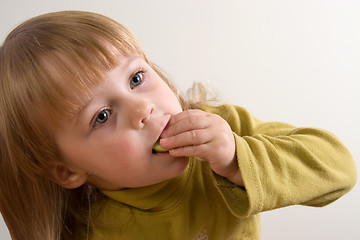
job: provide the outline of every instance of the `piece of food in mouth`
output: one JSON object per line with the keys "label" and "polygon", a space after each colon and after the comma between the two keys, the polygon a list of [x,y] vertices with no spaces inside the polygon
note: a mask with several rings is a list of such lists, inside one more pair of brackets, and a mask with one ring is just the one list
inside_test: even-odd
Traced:
{"label": "piece of food in mouth", "polygon": [[154,145],[152,150],[154,151],[152,152],[159,153],[168,152],[168,150],[162,147],[161,148],[160,141],[161,140],[157,140],[157,141]]}

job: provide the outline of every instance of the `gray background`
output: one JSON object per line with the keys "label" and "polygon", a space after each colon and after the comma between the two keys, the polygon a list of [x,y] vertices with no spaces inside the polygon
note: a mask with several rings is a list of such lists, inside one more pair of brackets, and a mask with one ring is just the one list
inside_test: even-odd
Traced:
{"label": "gray background", "polygon": [[[360,103],[360,26],[360,1],[340,0],[307,0],[299,1],[277,0],[231,0],[216,1],[210,0],[127,0],[83,0],[79,1],[69,0],[56,1],[42,0],[0,0],[0,39],[1,43],[12,28],[21,22],[36,15],[51,11],[76,9],[94,11],[114,18],[129,28],[141,41],[150,59],[164,69],[180,89],[185,90],[196,80],[205,82],[224,101],[243,106],[255,116],[263,120],[288,122],[298,126],[310,126],[324,128],[336,134],[350,149],[359,167]],[[290,239],[294,240],[313,239],[360,239],[359,218],[360,188],[358,184],[350,193],[323,209],[295,206],[268,212],[262,214],[262,239]],[[6,240],[10,239],[4,222],[0,218],[0,239]]]}

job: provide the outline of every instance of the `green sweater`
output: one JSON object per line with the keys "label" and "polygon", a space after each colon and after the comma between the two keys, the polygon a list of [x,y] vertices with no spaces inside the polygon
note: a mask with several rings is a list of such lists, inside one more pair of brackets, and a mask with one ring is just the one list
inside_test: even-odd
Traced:
{"label": "green sweater", "polygon": [[91,230],[90,239],[95,240],[115,240],[122,239],[126,240],[143,239],[195,240],[202,239],[216,240],[235,239],[260,239],[260,225],[259,212],[297,204],[311,206],[323,206],[336,200],[350,190],[356,182],[356,168],[350,153],[335,136],[323,130],[307,128],[296,128],[287,124],[274,122],[268,123],[255,119],[243,108],[230,105],[223,105],[216,107],[204,107],[203,110],[220,115],[228,122],[232,129],[236,142],[236,150],[239,168],[242,175],[245,187],[240,187],[213,172],[208,163],[199,159],[191,158],[185,171],[177,177],[151,186],[139,188],[114,191],[102,191],[106,197],[93,211],[95,227]]}

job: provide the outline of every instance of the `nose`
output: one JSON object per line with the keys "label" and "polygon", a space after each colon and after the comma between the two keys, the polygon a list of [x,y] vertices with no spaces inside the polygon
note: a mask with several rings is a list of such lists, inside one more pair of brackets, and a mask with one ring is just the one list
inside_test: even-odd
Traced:
{"label": "nose", "polygon": [[131,119],[131,125],[132,125],[134,129],[140,129],[144,127],[146,123],[150,118],[155,109],[155,105],[152,103],[146,100],[142,99],[136,99],[138,100],[133,100],[131,104],[129,104],[129,110],[132,114]]}

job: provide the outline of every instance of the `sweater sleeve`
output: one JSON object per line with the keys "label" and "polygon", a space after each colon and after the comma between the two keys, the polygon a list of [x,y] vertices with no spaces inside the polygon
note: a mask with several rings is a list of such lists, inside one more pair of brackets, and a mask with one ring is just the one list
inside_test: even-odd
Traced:
{"label": "sweater sleeve", "polygon": [[239,168],[246,188],[240,188],[223,177],[215,175],[217,185],[225,201],[233,213],[241,218],[261,212],[291,205],[324,206],[338,199],[352,188],[356,182],[356,168],[353,158],[345,146],[332,134],[324,130],[311,128],[297,128],[289,124],[274,122],[264,122],[252,117],[246,110],[240,107],[229,105],[224,105],[216,107],[205,107],[204,110],[222,116],[232,128],[236,144],[236,151]]}

